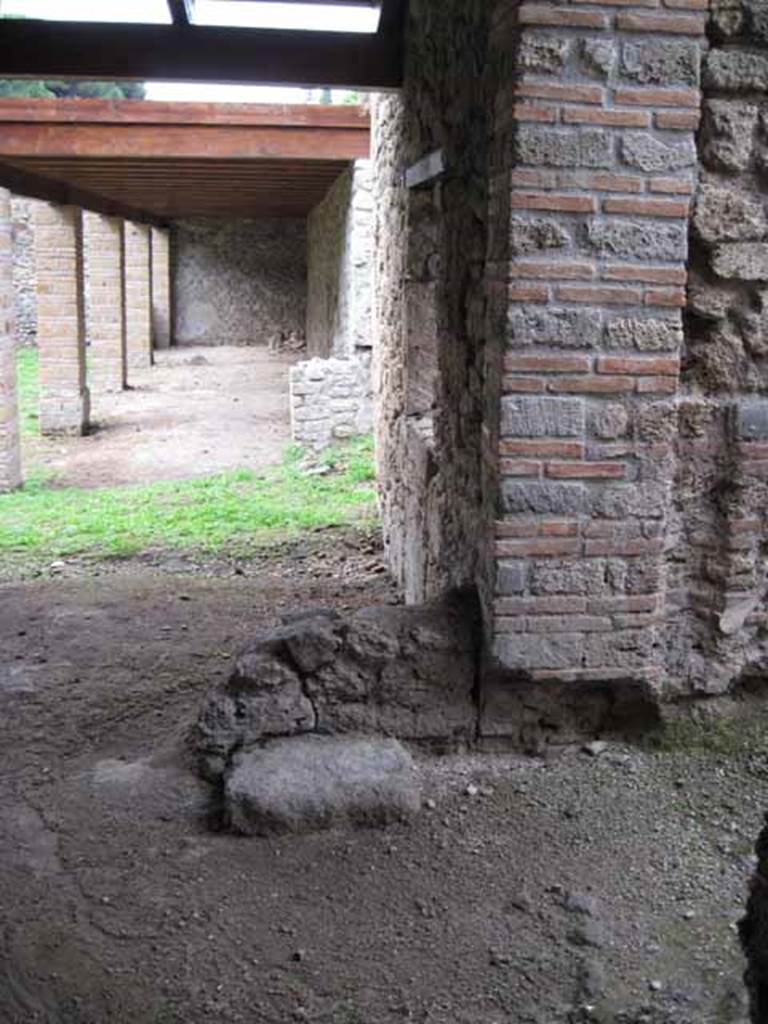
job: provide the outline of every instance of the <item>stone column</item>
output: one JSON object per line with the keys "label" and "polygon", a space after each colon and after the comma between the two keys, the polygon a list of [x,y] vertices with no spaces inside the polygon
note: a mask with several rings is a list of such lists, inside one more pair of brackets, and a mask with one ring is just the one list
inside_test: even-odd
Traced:
{"label": "stone column", "polygon": [[89,353],[89,378],[93,392],[115,392],[123,390],[126,385],[125,301],[123,263],[123,225],[120,219],[85,211],[83,225],[88,277],[87,310]]}
{"label": "stone column", "polygon": [[151,228],[151,273],[152,341],[154,349],[164,349],[171,346],[171,297],[169,232],[163,229]]}
{"label": "stone column", "polygon": [[0,493],[8,492],[20,486],[22,482],[17,397],[16,356],[16,345],[14,317],[14,296],[12,266],[10,192],[0,188]]}
{"label": "stone column", "polygon": [[[502,85],[496,101],[496,146],[490,213],[501,227],[490,245],[488,286],[501,308],[504,342],[497,455],[500,474],[499,514],[496,526],[496,592],[492,623],[496,663],[533,681],[568,684],[630,684],[647,692],[666,685],[664,627],[667,602],[666,534],[673,510],[674,453],[686,269],[689,205],[695,182],[699,63],[705,19],[703,0],[646,11],[644,3],[597,1],[589,7],[552,2],[508,3],[507,16],[496,19],[493,42],[502,68],[504,55],[517,54],[521,73]],[[504,732],[503,705],[487,708],[488,721]]]}
{"label": "stone column", "polygon": [[86,383],[81,210],[77,207],[40,203],[36,209],[35,244],[37,286],[38,343],[40,366],[40,420],[42,434],[83,434],[87,432],[89,419],[89,395]]}
{"label": "stone column", "polygon": [[150,227],[126,221],[124,227],[125,325],[127,362],[128,368],[142,368],[152,366],[151,293],[150,242]]}

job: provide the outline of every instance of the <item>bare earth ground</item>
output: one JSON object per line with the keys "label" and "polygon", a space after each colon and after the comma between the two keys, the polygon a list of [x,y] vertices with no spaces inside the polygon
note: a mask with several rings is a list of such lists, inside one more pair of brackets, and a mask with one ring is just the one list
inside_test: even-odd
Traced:
{"label": "bare earth ground", "polygon": [[5,1024],[202,1024],[208,1022],[363,1024],[554,1024],[597,1020],[674,1024],[723,1024],[744,1019],[734,922],[740,913],[754,840],[768,796],[765,757],[609,749],[595,757],[574,749],[552,759],[459,756],[425,763],[427,807],[412,826],[274,840],[236,838],[207,829],[208,790],[189,770],[183,738],[207,685],[228,671],[233,650],[285,611],[320,605],[344,609],[394,599],[374,539],[329,530],[244,565],[161,559],[102,566],[71,562],[58,575],[0,589],[0,746],[4,754],[0,790],[0,1020]]}
{"label": "bare earth ground", "polygon": [[283,450],[290,440],[288,396],[288,367],[301,356],[272,354],[263,347],[216,346],[173,349],[157,352],[154,368],[129,371],[130,389],[120,394],[92,396],[93,433],[84,438],[51,441],[37,438],[25,439],[25,462],[33,461],[53,472],[60,486],[99,487],[189,478],[242,467],[258,470],[279,462]]}

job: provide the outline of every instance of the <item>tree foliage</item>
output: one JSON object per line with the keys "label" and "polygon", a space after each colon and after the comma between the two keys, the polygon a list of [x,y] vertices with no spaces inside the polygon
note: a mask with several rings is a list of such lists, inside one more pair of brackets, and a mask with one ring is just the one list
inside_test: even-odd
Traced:
{"label": "tree foliage", "polygon": [[143,99],[145,95],[144,83],[139,82],[128,82],[79,80],[75,81],[55,80],[42,81],[22,79],[0,79],[0,98],[32,98],[41,99],[64,98],[133,99]]}

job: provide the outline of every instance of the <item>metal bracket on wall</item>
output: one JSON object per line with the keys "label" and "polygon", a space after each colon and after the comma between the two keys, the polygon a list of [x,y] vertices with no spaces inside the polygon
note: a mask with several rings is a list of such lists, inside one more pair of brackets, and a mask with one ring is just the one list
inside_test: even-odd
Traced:
{"label": "metal bracket on wall", "polygon": [[406,170],[405,181],[407,188],[416,188],[431,184],[445,173],[446,169],[443,150],[436,150],[421,159]]}

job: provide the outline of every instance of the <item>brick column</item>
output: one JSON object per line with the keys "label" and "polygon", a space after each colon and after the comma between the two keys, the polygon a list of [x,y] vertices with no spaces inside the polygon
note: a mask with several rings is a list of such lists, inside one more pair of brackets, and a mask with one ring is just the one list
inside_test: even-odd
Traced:
{"label": "brick column", "polygon": [[0,493],[6,493],[20,486],[22,481],[17,396],[16,348],[11,236],[11,195],[6,189],[0,189]]}
{"label": "brick column", "polygon": [[125,333],[127,365],[131,368],[149,367],[152,363],[151,318],[150,230],[147,225],[126,222],[124,226],[125,318]]}
{"label": "brick column", "polygon": [[122,220],[85,211],[83,224],[88,276],[87,309],[89,352],[88,365],[90,382],[93,392],[117,392],[126,387],[126,355],[124,310],[123,227]]}
{"label": "brick column", "polygon": [[89,393],[86,385],[81,210],[76,207],[39,203],[36,208],[35,241],[40,392],[40,421],[42,434],[83,434],[87,432],[89,417]]}
{"label": "brick column", "polygon": [[151,228],[151,272],[152,310],[152,340],[154,349],[165,349],[171,345],[171,295],[169,231],[161,229]]}
{"label": "brick column", "polygon": [[[493,44],[515,73],[496,99],[498,162],[491,190],[493,217],[498,223],[491,245],[489,293],[503,300],[504,345],[498,442],[500,515],[496,524],[496,581],[492,623],[496,662],[533,681],[662,684],[661,646],[666,584],[665,529],[671,506],[682,306],[685,298],[689,198],[693,190],[696,160],[693,132],[698,122],[700,49],[706,0],[638,0],[636,6],[598,1],[589,5],[545,2],[510,4],[495,25]],[[487,713],[503,732],[503,713],[492,707]]]}

